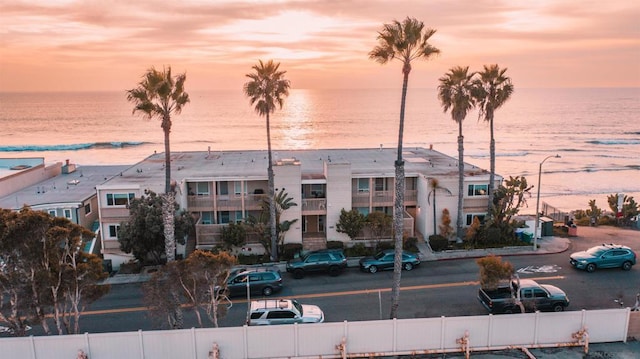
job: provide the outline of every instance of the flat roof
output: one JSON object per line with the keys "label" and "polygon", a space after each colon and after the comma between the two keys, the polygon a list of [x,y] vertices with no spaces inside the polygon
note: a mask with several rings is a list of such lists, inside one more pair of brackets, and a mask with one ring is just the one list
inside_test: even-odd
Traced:
{"label": "flat roof", "polygon": [[1,198],[0,199],[0,208],[12,209],[16,210],[21,208],[26,204],[30,206],[35,206],[59,203],[79,203],[89,198],[96,193],[95,187],[105,182],[110,178],[119,174],[129,168],[129,165],[95,166],[83,166],[77,165],[74,172],[67,174],[62,174],[25,188]]}
{"label": "flat roof", "polygon": [[[184,180],[192,181],[229,178],[229,180],[248,179],[267,179],[267,150],[216,151],[171,152],[172,179],[179,183]],[[393,148],[369,148],[367,149],[348,149],[276,150],[272,152],[274,162],[285,165],[294,162],[300,164],[303,179],[316,180],[324,178],[324,163],[350,163],[353,178],[395,177],[394,163],[397,157],[397,150]],[[419,175],[439,177],[458,176],[457,159],[434,150],[418,147],[404,147],[403,158],[405,162],[405,176],[414,177]],[[150,189],[159,193],[164,191],[165,177],[165,153],[156,153],[130,167],[104,184],[106,186],[116,186],[138,185],[142,188]],[[488,171],[465,162],[465,176],[488,176]]]}

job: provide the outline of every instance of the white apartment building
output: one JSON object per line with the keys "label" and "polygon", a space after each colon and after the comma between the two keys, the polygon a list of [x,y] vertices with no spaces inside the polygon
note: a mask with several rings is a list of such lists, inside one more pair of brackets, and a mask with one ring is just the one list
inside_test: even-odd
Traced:
{"label": "white apartment building", "polygon": [[[273,154],[276,192],[284,189],[297,205],[285,211],[281,220],[299,219],[286,234],[285,243],[301,243],[306,248],[316,248],[330,241],[351,241],[347,235],[337,232],[336,227],[341,209],[350,210],[354,208],[365,214],[378,210],[393,215],[396,148],[361,149],[275,150]],[[200,152],[175,152],[171,154],[172,179],[176,184],[176,198],[181,208],[193,214],[197,220],[195,238],[189,238],[192,248],[211,248],[221,241],[221,229],[230,223],[244,220],[250,215],[258,216],[260,204],[267,192],[267,151],[204,151]],[[407,235],[425,238],[437,231],[443,208],[449,210],[454,226],[457,213],[458,167],[456,159],[431,149],[419,148],[404,148],[406,186],[404,230]],[[120,251],[117,236],[120,223],[128,217],[127,205],[131,199],[142,195],[148,189],[161,194],[164,190],[165,177],[163,152],[151,156],[136,164],[96,188],[104,258],[111,261],[114,268],[133,257]],[[467,226],[471,224],[475,216],[485,216],[487,207],[489,172],[465,162],[463,217]],[[257,241],[250,238],[244,250],[256,252],[263,249]],[[443,190],[433,191],[429,184],[431,178],[437,179]],[[188,245],[178,247],[178,254],[187,255]],[[501,183],[502,178],[496,175],[496,184]]]}

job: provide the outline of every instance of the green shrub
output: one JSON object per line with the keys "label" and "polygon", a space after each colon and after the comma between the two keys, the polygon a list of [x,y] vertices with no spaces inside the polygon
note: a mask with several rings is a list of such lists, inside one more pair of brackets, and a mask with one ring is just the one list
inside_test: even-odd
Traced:
{"label": "green shrub", "polygon": [[341,241],[327,241],[327,249],[344,249],[344,243]]}
{"label": "green shrub", "polygon": [[268,262],[269,258],[267,255],[249,254],[238,254],[237,258],[238,260],[238,264],[245,265],[249,265],[260,264]]}
{"label": "green shrub", "polygon": [[413,252],[418,252],[417,243],[418,239],[415,237],[405,237],[403,241],[403,249]]}
{"label": "green shrub", "polygon": [[367,247],[362,243],[357,243],[351,247],[345,249],[344,251],[346,256],[349,257],[358,257],[370,255],[372,251],[371,249]]}
{"label": "green shrub", "polygon": [[282,259],[287,260],[294,258],[294,257],[302,251],[303,247],[301,243],[285,243],[282,248]]}
{"label": "green shrub", "polygon": [[392,241],[381,241],[376,244],[375,251],[376,253],[383,250],[390,249],[394,249],[394,242]]}
{"label": "green shrub", "polygon": [[449,243],[448,239],[440,235],[432,235],[430,236],[429,237],[429,243],[433,251],[441,251],[447,249]]}

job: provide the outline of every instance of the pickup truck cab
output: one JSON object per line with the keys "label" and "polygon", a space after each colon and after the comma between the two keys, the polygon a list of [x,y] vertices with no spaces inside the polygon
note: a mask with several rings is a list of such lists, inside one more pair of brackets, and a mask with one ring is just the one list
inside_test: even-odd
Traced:
{"label": "pickup truck cab", "polygon": [[520,300],[526,312],[547,311],[561,312],[568,306],[570,302],[564,291],[552,285],[544,284],[539,284],[533,280],[525,279],[518,280],[512,280],[509,285],[503,286],[493,290],[478,289],[478,299],[485,308],[492,314],[503,313],[519,313],[522,311],[521,307],[517,302],[517,294],[520,293]]}

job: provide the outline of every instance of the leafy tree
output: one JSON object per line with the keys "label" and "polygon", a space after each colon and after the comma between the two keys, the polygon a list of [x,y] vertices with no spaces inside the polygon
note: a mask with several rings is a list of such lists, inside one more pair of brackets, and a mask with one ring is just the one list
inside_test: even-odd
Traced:
{"label": "leafy tree", "polygon": [[520,208],[526,205],[526,196],[530,196],[530,190],[534,187],[528,185],[526,178],[523,176],[518,176],[514,177],[510,176],[507,180],[504,181],[504,185],[500,185],[495,192],[492,215],[485,223],[485,230],[493,228],[499,229],[500,237],[506,239],[511,239],[515,236],[514,231],[516,226],[511,219],[519,213]]}
{"label": "leafy tree", "polygon": [[358,210],[354,209],[347,211],[343,207],[340,214],[339,220],[336,224],[336,232],[347,234],[351,240],[355,240],[362,230],[366,224],[366,217],[361,213]]}
{"label": "leafy tree", "polygon": [[[285,234],[298,219],[288,220],[281,221],[281,216],[284,211],[292,207],[297,205],[283,188],[274,197],[273,203],[276,210],[276,239],[276,251],[283,251],[284,240]],[[259,240],[270,257],[274,259],[272,243],[270,233],[266,230],[270,229],[270,211],[271,205],[270,200],[266,199],[261,204],[262,210],[257,218],[253,216],[249,216],[246,222],[255,232],[259,234]],[[279,256],[275,254],[276,258]]]}
{"label": "leafy tree", "polygon": [[94,255],[81,252],[82,242],[94,234],[62,217],[52,217],[46,213],[25,207],[19,212],[0,210],[0,285],[0,321],[6,322],[11,331],[16,335],[26,335],[27,324],[32,320],[40,322],[46,334],[50,334],[49,317],[53,319],[58,334],[78,333],[80,316],[84,306],[108,292],[109,286],[99,286],[98,282],[106,278],[107,274],[103,272],[100,258]]}
{"label": "leafy tree", "polygon": [[597,221],[602,215],[602,209],[598,208],[596,204],[596,201],[597,200],[593,199],[588,201],[590,202],[588,203],[590,208],[586,210],[586,214],[590,217],[593,224],[597,223]]}
{"label": "leafy tree", "polygon": [[[431,178],[429,181],[429,185],[431,189],[428,194],[428,201],[430,204],[430,199],[433,194],[433,228],[434,232],[433,235],[436,235],[436,231],[437,227],[436,222],[436,198],[438,190],[443,190],[452,195],[451,191],[447,187],[440,186],[439,181],[435,178]],[[448,235],[442,235],[448,238]],[[447,212],[448,215],[448,209]]]}
{"label": "leafy tree", "polygon": [[460,242],[463,236],[463,210],[462,203],[464,191],[463,189],[464,175],[464,138],[462,132],[462,123],[468,113],[475,105],[475,100],[472,94],[473,88],[472,80],[473,74],[468,72],[469,68],[457,66],[449,70],[449,72],[439,79],[440,83],[438,87],[438,97],[445,113],[450,110],[452,119],[458,124],[458,170],[459,174],[458,189],[458,199],[456,229],[456,236]]}
{"label": "leafy tree", "polygon": [[379,240],[384,235],[390,232],[392,228],[393,222],[393,217],[385,213],[379,211],[375,211],[370,213],[366,216],[366,221],[367,225],[370,229],[374,237]]}
{"label": "leafy tree", "polygon": [[441,52],[429,43],[430,38],[435,34],[436,30],[424,27],[424,23],[414,18],[407,17],[401,22],[396,20],[384,25],[382,30],[377,35],[378,44],[369,54],[369,58],[383,65],[395,59],[402,62],[403,83],[400,110],[397,158],[395,162],[395,191],[394,214],[394,243],[395,247],[393,280],[392,289],[392,301],[390,313],[390,318],[396,318],[399,304],[401,275],[404,203],[405,182],[404,161],[402,156],[405,107],[409,75],[412,69],[411,62],[416,59],[429,59]]}
{"label": "leafy tree", "polygon": [[495,163],[496,155],[495,150],[494,127],[494,115],[496,110],[509,100],[514,90],[511,80],[508,76],[505,76],[506,68],[500,69],[496,63],[492,65],[484,65],[484,71],[478,73],[480,77],[474,81],[474,96],[479,108],[479,117],[489,123],[490,129],[490,178],[488,192],[489,199],[488,204],[489,205],[488,212],[491,216],[491,206],[493,202],[493,197],[495,177]]}
{"label": "leafy tree", "polygon": [[149,309],[152,316],[161,327],[176,328],[182,328],[182,313],[178,308],[185,306],[190,307],[196,316],[199,326],[203,328],[202,311],[214,326],[218,328],[218,319],[226,314],[228,299],[225,294],[227,281],[231,267],[237,263],[237,258],[225,251],[215,253],[199,250],[195,250],[186,260],[169,263],[153,275],[150,281],[144,284],[144,303]]}
{"label": "leafy tree", "polygon": [[502,257],[491,255],[477,259],[476,261],[480,268],[480,287],[487,290],[493,290],[497,289],[500,282],[504,280],[509,280],[514,273],[514,269],[511,263],[506,261],[502,262]]}
{"label": "leafy tree", "polygon": [[[120,249],[126,253],[132,253],[136,259],[143,263],[160,264],[162,260],[162,255],[166,253],[165,247],[166,243],[164,227],[166,223],[162,216],[166,211],[163,207],[166,202],[166,198],[162,198],[152,191],[147,190],[143,196],[131,200],[129,207],[129,217],[126,222],[121,222],[118,238]],[[193,219],[187,212],[182,212],[172,221],[175,226],[174,232],[180,244],[184,244],[187,236],[193,226]],[[174,215],[178,205],[174,201],[173,209],[168,212]]]}
{"label": "leafy tree", "polygon": [[631,219],[639,214],[639,204],[635,202],[634,198],[631,196],[624,195],[623,198],[622,208],[618,208],[618,200],[619,194],[618,193],[607,196],[607,200],[610,208],[615,214],[621,213],[620,221],[624,225],[630,225]]}
{"label": "leafy tree", "polygon": [[[284,97],[289,96],[290,81],[284,78],[286,71],[279,71],[280,63],[275,63],[271,60],[264,64],[260,59],[258,64],[253,66],[254,73],[245,74],[251,80],[244,84],[243,90],[245,95],[249,98],[251,105],[255,105],[255,110],[259,116],[265,116],[266,122],[268,153],[268,190],[270,234],[271,248],[277,248],[276,207],[274,200],[275,193],[270,126],[270,114],[274,112],[277,107],[282,108],[284,101]],[[277,261],[277,251],[270,251],[272,261]]]}
{"label": "leafy tree", "polygon": [[221,236],[223,244],[223,249],[227,250],[231,250],[233,248],[241,247],[246,243],[247,239],[247,235],[245,227],[242,223],[230,223],[226,226],[222,227],[222,231]]}
{"label": "leafy tree", "polygon": [[150,119],[155,118],[161,120],[161,127],[164,133],[165,161],[165,205],[163,214],[166,258],[169,262],[174,260],[176,247],[174,233],[174,210],[175,195],[171,183],[171,166],[170,135],[172,124],[171,115],[180,114],[184,106],[190,102],[189,95],[185,92],[184,85],[186,78],[185,73],[173,77],[170,66],[160,71],[152,67],[146,72],[136,88],[127,91],[127,99],[134,104],[133,115],[137,112],[142,112],[145,118]]}
{"label": "leafy tree", "polygon": [[448,239],[452,237],[453,232],[453,228],[451,225],[451,219],[449,210],[445,208],[442,211],[441,225],[439,226],[440,234],[444,237]]}

